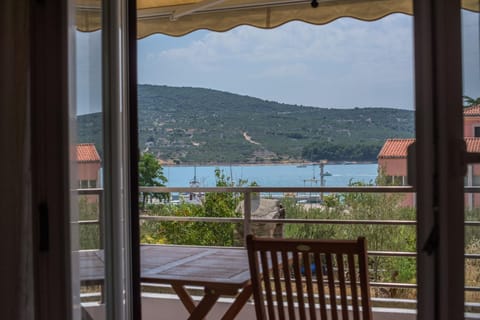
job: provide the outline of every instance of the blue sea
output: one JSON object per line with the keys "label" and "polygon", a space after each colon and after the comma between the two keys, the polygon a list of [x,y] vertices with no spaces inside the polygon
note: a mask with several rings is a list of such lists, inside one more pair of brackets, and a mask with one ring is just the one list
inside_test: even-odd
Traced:
{"label": "blue sea", "polygon": [[[215,187],[215,180],[214,171],[216,167],[222,170],[226,177],[230,177],[237,183],[239,179],[248,180],[248,183],[255,182],[260,186],[271,187],[301,187],[320,186],[320,168],[318,164],[301,167],[295,164],[290,164],[286,165],[243,165],[221,166],[167,166],[163,167],[164,174],[168,180],[166,187],[188,187],[195,176],[201,187]],[[351,180],[367,183],[374,182],[377,175],[377,163],[371,164],[325,164],[324,171],[332,175],[324,176],[325,186],[347,186]]]}

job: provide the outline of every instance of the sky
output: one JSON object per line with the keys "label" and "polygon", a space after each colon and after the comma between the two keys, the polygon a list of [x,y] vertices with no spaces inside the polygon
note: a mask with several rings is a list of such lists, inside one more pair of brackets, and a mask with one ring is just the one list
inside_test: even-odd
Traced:
{"label": "sky", "polygon": [[[413,20],[411,16],[395,14],[373,22],[366,22],[344,17],[321,27],[300,22],[292,22],[270,31],[247,26],[238,27],[226,32],[197,31],[182,37],[172,37],[161,35],[153,35],[138,41],[138,83],[209,88],[286,103],[318,107],[350,108],[357,107],[391,107],[414,110]],[[100,72],[99,52],[100,34],[96,33],[78,33],[77,41],[78,53],[78,102],[80,114],[97,111],[100,107]],[[480,90],[479,15],[463,11],[464,94],[473,97],[480,97]]]}

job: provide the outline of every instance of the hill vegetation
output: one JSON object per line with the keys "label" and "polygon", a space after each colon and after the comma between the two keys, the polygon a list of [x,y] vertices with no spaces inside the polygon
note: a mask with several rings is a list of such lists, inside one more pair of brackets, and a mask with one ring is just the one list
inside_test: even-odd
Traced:
{"label": "hill vegetation", "polygon": [[[414,137],[414,115],[412,111],[390,108],[357,108],[349,109],[319,108],[285,104],[210,89],[145,85],[138,86],[139,111],[139,145],[142,151],[152,152],[158,158],[168,163],[251,163],[297,161],[313,161],[324,159],[335,161],[375,161],[379,151],[386,138],[396,137],[401,138]],[[78,116],[79,142],[95,142],[101,153],[101,113]]]}

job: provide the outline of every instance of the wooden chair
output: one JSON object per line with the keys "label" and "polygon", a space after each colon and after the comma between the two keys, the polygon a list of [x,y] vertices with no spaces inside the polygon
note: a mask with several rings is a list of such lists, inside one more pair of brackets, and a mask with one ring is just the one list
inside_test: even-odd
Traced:
{"label": "wooden chair", "polygon": [[372,319],[369,288],[366,239],[361,237],[356,240],[310,240],[258,238],[248,234],[247,239],[247,245],[256,314],[258,319],[333,319],[359,319],[368,320]]}

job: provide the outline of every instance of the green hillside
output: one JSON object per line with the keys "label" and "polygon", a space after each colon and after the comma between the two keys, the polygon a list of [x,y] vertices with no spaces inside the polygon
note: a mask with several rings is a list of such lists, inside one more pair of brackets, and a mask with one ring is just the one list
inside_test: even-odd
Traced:
{"label": "green hillside", "polygon": [[[162,160],[180,163],[229,163],[266,162],[327,159],[331,161],[374,161],[386,138],[397,137],[414,137],[414,115],[412,111],[388,108],[327,109],[284,104],[210,89],[145,85],[138,85],[139,103],[139,145],[142,151],[150,151]],[[101,114],[90,114],[78,117],[79,135],[79,142],[99,142]]]}

